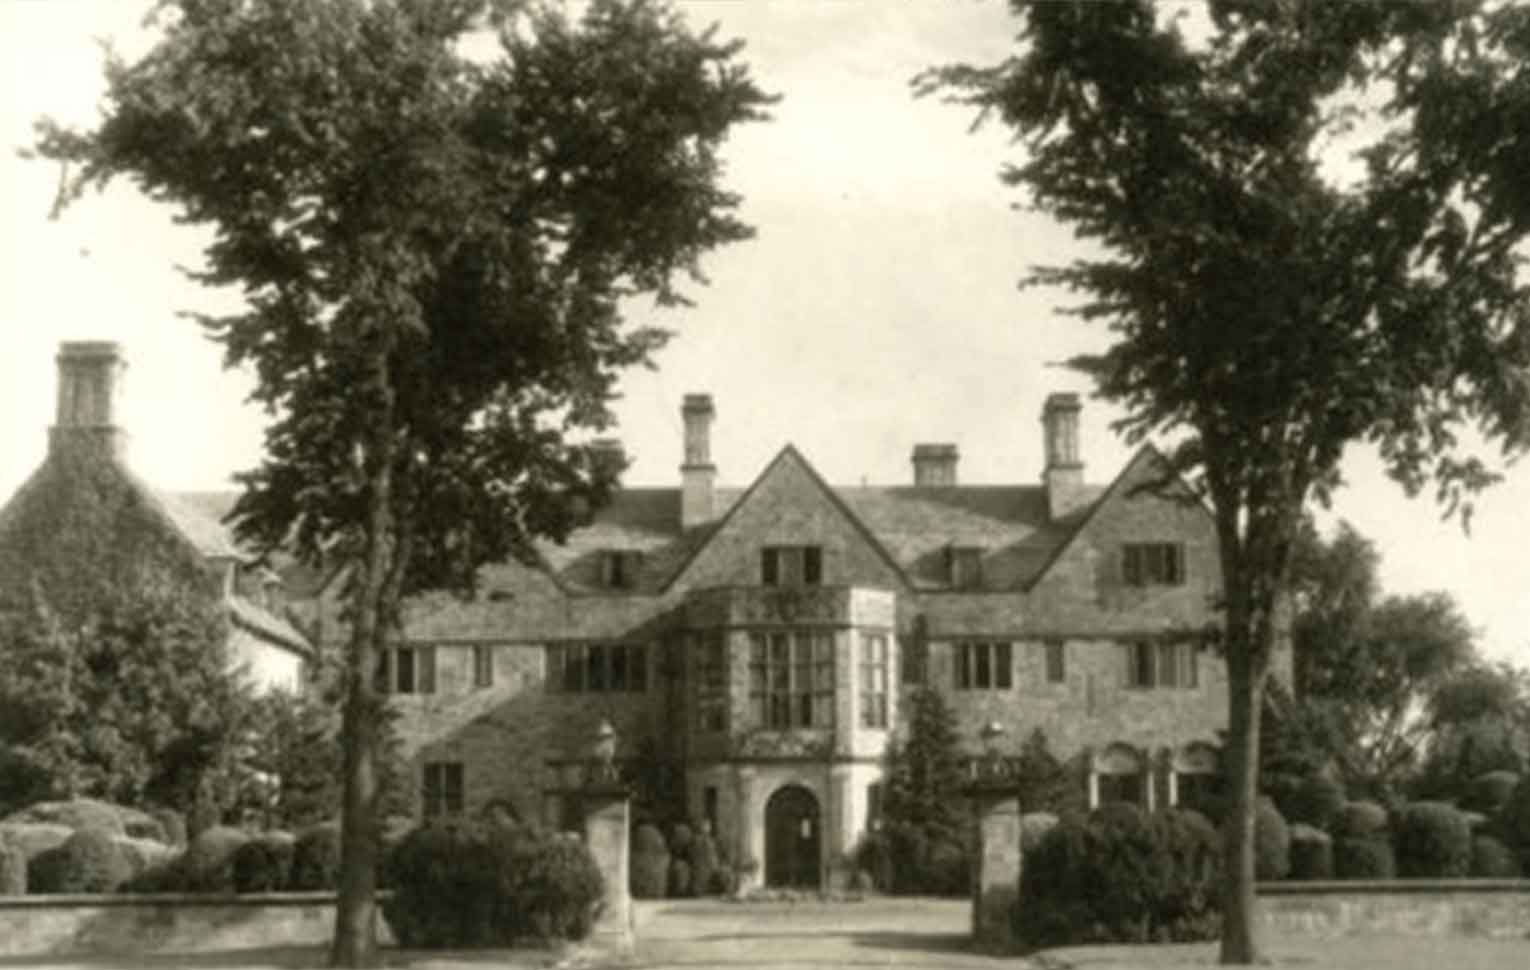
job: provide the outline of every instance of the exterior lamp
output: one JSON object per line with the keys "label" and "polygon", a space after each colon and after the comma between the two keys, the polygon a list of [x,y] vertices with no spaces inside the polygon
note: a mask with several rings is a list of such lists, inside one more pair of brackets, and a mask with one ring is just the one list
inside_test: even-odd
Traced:
{"label": "exterior lamp", "polygon": [[592,783],[615,783],[618,779],[614,762],[618,738],[618,734],[609,720],[603,718],[597,727],[590,748],[589,774],[588,781]]}
{"label": "exterior lamp", "polygon": [[990,780],[998,780],[1008,774],[1000,747],[1003,740],[1007,733],[1005,726],[997,720],[990,720],[980,729],[979,735],[986,757],[980,771],[981,776]]}

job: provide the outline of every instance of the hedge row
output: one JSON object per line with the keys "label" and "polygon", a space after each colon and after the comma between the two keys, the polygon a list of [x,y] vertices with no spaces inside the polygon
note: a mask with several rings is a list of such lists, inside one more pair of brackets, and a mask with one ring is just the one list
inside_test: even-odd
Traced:
{"label": "hedge row", "polygon": [[700,833],[685,823],[674,824],[668,841],[656,825],[644,822],[633,829],[629,850],[629,890],[635,898],[646,899],[675,898],[731,893],[736,885],[736,874],[724,859],[713,836],[703,828]]}

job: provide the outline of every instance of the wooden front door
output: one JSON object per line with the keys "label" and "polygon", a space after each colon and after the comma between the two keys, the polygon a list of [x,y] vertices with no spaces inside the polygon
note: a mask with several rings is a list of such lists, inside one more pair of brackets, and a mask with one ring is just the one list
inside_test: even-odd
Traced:
{"label": "wooden front door", "polygon": [[820,885],[820,822],[818,801],[807,788],[793,785],[782,788],[773,794],[767,803],[765,812],[766,836],[766,885],[776,887],[817,889]]}

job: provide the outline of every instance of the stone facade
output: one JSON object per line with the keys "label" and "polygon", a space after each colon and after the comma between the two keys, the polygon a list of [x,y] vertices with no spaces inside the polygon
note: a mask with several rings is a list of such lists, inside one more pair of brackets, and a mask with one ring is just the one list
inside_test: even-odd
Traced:
{"label": "stone facade", "polygon": [[[1220,583],[1212,518],[1147,446],[1104,488],[1086,484],[1077,443],[1077,399],[1050,402],[1044,421],[1051,466],[1037,485],[961,486],[954,445],[920,446],[921,485],[833,488],[788,445],[745,491],[718,488],[707,439],[716,413],[708,396],[686,396],[683,483],[669,489],[627,489],[564,544],[543,547],[539,569],[504,563],[485,568],[475,601],[425,595],[407,605],[400,649],[413,655],[403,682],[395,666],[389,675],[420,814],[476,813],[496,801],[559,825],[575,821],[560,795],[578,785],[588,740],[601,720],[615,726],[627,759],[642,752],[682,765],[685,803],[674,810],[713,828],[725,852],[757,882],[831,883],[848,877],[848,857],[871,826],[887,749],[910,691],[924,684],[944,692],[975,755],[979,727],[998,720],[1014,747],[1039,728],[1057,756],[1078,767],[1079,792],[1094,801],[1126,797],[1154,807],[1179,801],[1192,776],[1215,773],[1217,732],[1226,724],[1226,668],[1209,644]],[[344,629],[328,621],[325,639],[339,642]],[[789,853],[811,853],[806,870]]]}

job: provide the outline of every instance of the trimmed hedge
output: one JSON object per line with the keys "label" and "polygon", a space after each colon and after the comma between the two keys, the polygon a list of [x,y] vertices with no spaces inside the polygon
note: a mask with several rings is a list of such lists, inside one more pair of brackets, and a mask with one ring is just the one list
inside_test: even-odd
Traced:
{"label": "trimmed hedge", "polygon": [[1056,827],[1059,821],[1059,816],[1048,812],[1034,812],[1022,814],[1020,827],[1021,852],[1027,855],[1037,849],[1048,831]]}
{"label": "trimmed hedge", "polygon": [[0,823],[0,842],[5,842],[18,850],[29,861],[41,852],[61,846],[74,832],[65,826],[49,823],[8,823]]}
{"label": "trimmed hedge", "polygon": [[1336,837],[1359,839],[1369,838],[1385,832],[1388,822],[1388,814],[1386,809],[1378,803],[1370,800],[1357,800],[1346,802],[1333,822],[1332,831]]}
{"label": "trimmed hedge", "polygon": [[41,853],[30,862],[27,880],[31,892],[39,894],[68,893],[112,893],[132,877],[132,865],[115,843],[114,836],[105,830],[81,829],[59,846]]}
{"label": "trimmed hedge", "polygon": [[1287,822],[1270,798],[1261,795],[1256,805],[1255,826],[1255,870],[1257,880],[1277,880],[1285,878],[1291,870],[1290,851],[1291,836]]}
{"label": "trimmed hedge", "polygon": [[395,892],[383,910],[401,945],[422,948],[508,946],[523,938],[580,939],[589,933],[604,891],[600,873],[582,840],[567,835],[543,836],[524,829],[463,824],[422,827],[408,834],[387,856],[386,867]]}
{"label": "trimmed hedge", "polygon": [[1517,878],[1521,875],[1519,862],[1514,853],[1501,841],[1490,836],[1483,835],[1473,838],[1469,876],[1476,878]]}
{"label": "trimmed hedge", "polygon": [[1335,841],[1333,847],[1335,877],[1341,879],[1357,879],[1364,880],[1391,879],[1396,877],[1396,863],[1391,844],[1381,835],[1361,838],[1343,837]]}
{"label": "trimmed hedge", "polygon": [[234,890],[239,893],[274,892],[284,890],[289,886],[296,846],[291,839],[265,834],[237,847],[231,859],[231,876]]}
{"label": "trimmed hedge", "polygon": [[1508,803],[1520,779],[1519,773],[1506,770],[1489,771],[1478,776],[1469,783],[1467,793],[1463,803],[1469,809],[1491,816],[1498,814]]}
{"label": "trimmed hedge", "polygon": [[704,895],[716,892],[714,885],[715,876],[718,870],[718,853],[716,843],[712,835],[702,831],[691,844],[688,860],[693,890],[695,895]]}
{"label": "trimmed hedge", "polygon": [[1317,829],[1328,830],[1345,805],[1345,792],[1341,783],[1325,775],[1313,775],[1303,780],[1290,799],[1289,821],[1307,824]]}
{"label": "trimmed hedge", "polygon": [[181,891],[190,892],[226,893],[234,891],[233,872],[233,858],[236,851],[251,839],[242,830],[221,826],[214,826],[204,830],[192,839],[178,864]]}
{"label": "trimmed hedge", "polygon": [[694,895],[691,868],[688,862],[684,858],[672,857],[668,873],[668,897],[673,898],[684,898]]}
{"label": "trimmed hedge", "polygon": [[186,823],[182,815],[178,812],[172,809],[164,807],[157,807],[149,810],[149,814],[158,822],[164,835],[166,844],[178,847],[185,847],[188,842],[188,835]]}
{"label": "trimmed hedge", "polygon": [[662,834],[656,826],[642,823],[633,833],[630,849],[631,855],[629,867],[629,887],[633,897],[641,899],[660,899],[665,897],[668,886],[670,855]]}
{"label": "trimmed hedge", "polygon": [[1467,875],[1471,862],[1471,830],[1466,818],[1452,805],[1441,802],[1419,802],[1406,805],[1393,820],[1393,846],[1399,875],[1404,877],[1455,878]]}
{"label": "trimmed hedge", "polygon": [[110,803],[94,799],[80,799],[37,803],[13,813],[4,820],[9,823],[62,825],[73,831],[94,830],[121,837],[127,834],[119,808]]}
{"label": "trimmed hedge", "polygon": [[1334,870],[1333,843],[1329,835],[1318,828],[1302,823],[1290,826],[1290,859],[1291,863],[1290,878],[1301,880],[1320,880],[1333,878]]}
{"label": "trimmed hedge", "polygon": [[1220,932],[1221,839],[1216,829],[1199,813],[1174,809],[1148,816],[1112,807],[1085,816],[1068,815],[1043,836],[1022,870],[1020,899],[1014,911],[1016,933],[1029,945],[1037,947],[1104,942],[1188,941],[1214,939]]}
{"label": "trimmed hedge", "polygon": [[21,849],[8,845],[4,840],[0,840],[0,896],[15,895],[24,895],[27,891],[27,860]]}
{"label": "trimmed hedge", "polygon": [[1520,778],[1498,816],[1499,826],[1508,844],[1522,853],[1530,853],[1530,771]]}
{"label": "trimmed hedge", "polygon": [[319,891],[337,889],[341,854],[341,837],[339,825],[332,823],[323,823],[308,828],[298,834],[293,849],[288,888],[297,891]]}

